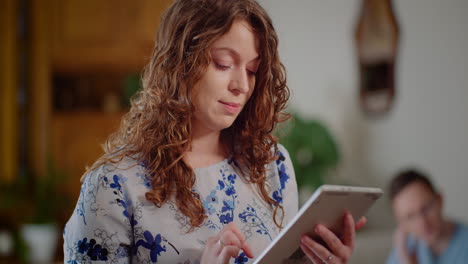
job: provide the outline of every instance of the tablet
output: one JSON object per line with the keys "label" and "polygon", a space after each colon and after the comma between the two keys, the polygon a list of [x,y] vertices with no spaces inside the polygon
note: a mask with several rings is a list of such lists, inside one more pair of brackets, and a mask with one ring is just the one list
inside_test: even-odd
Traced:
{"label": "tablet", "polygon": [[315,238],[319,238],[313,231],[313,227],[317,224],[323,224],[339,236],[341,235],[344,227],[344,216],[345,212],[350,212],[356,221],[362,217],[376,200],[380,198],[383,192],[380,188],[332,185],[323,185],[318,188],[301,208],[298,213],[284,228],[272,242],[257,258],[254,264],[274,264],[287,263],[294,259],[302,258],[303,254],[300,248],[300,239],[303,234],[308,234]]}

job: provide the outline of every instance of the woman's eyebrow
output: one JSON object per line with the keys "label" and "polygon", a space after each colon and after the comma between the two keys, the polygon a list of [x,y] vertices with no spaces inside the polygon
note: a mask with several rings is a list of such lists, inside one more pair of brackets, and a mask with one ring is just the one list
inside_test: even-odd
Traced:
{"label": "woman's eyebrow", "polygon": [[[225,51],[229,52],[232,56],[238,58],[236,59],[240,59],[241,58],[240,53],[235,50],[235,49],[228,47],[219,47],[217,48],[213,48],[213,51],[217,52],[218,51]],[[253,61],[259,60],[259,55],[257,55],[254,59],[250,60],[249,63]]]}

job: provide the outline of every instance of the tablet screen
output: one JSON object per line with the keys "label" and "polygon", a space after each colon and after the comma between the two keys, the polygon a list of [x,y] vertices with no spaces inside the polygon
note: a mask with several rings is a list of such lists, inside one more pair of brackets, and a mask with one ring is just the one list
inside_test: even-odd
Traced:
{"label": "tablet screen", "polygon": [[323,224],[339,236],[343,230],[343,217],[346,212],[350,212],[356,220],[362,217],[376,200],[380,198],[382,194],[382,190],[378,188],[332,185],[324,185],[317,189],[301,208],[298,213],[292,220],[260,255],[254,263],[266,263],[270,264],[291,263],[292,260],[304,257],[300,248],[300,239],[303,234],[308,234],[313,237],[317,238],[313,231],[313,227],[317,224]]}

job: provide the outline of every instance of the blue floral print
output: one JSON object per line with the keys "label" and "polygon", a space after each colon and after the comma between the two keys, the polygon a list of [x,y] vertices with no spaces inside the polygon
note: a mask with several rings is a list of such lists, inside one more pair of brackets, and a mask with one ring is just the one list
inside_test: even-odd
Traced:
{"label": "blue floral print", "polygon": [[85,180],[82,185],[82,187],[80,191],[80,197],[77,203],[77,207],[76,211],[78,214],[78,215],[82,217],[84,225],[87,225],[86,221],[85,208],[84,194],[85,192],[88,188],[88,181]]}
{"label": "blue floral print", "polygon": [[284,154],[280,151],[277,152],[279,153],[277,153],[279,157],[276,161],[278,173],[280,181],[280,185],[279,189],[273,192],[273,199],[280,204],[284,203],[283,202],[283,190],[285,189],[287,181],[288,181],[290,177],[286,171],[287,170],[286,166],[284,162],[285,158]]}
{"label": "blue floral print", "polygon": [[250,205],[248,205],[245,211],[239,214],[239,218],[245,223],[250,226],[255,227],[255,232],[256,232],[261,235],[267,235],[271,241],[273,239],[272,238],[268,229],[263,222],[263,221],[258,215],[254,207]]}
{"label": "blue floral print", "polygon": [[85,253],[89,256],[91,260],[107,260],[108,251],[107,249],[102,247],[101,245],[96,243],[96,240],[92,239],[88,242],[86,237],[84,238],[78,242],[78,252],[83,254],[84,253]]}
{"label": "blue floral print", "polygon": [[[138,222],[135,218],[132,212],[130,212],[130,208],[132,208],[132,202],[128,195],[128,193],[122,191],[122,187],[121,183],[127,182],[127,178],[120,175],[114,174],[112,178],[113,182],[109,184],[110,189],[115,189],[113,193],[118,197],[113,201],[111,201],[111,204],[114,203],[123,208],[123,210],[122,214],[127,218],[129,222],[132,227],[136,225]],[[103,177],[104,180],[107,184],[109,181],[107,177]]]}
{"label": "blue floral print", "polygon": [[[110,184],[110,187],[119,190],[117,191],[121,191],[121,187],[122,187],[120,183],[118,182],[121,181],[118,175],[114,175],[112,179],[113,179],[113,183]],[[104,178],[106,182],[108,181],[107,177]]]}
{"label": "blue floral print", "polygon": [[217,189],[224,192],[228,199],[223,199],[223,205],[219,214],[218,212],[218,216],[221,224],[224,225],[228,224],[233,221],[236,199],[238,197],[236,194],[235,186],[237,175],[232,173],[226,175],[226,172],[228,172],[228,168],[224,168],[219,170],[223,180],[218,180],[218,185]]}
{"label": "blue floral print", "polygon": [[150,250],[150,255],[152,263],[153,262],[157,262],[158,256],[161,256],[161,252],[165,252],[166,251],[166,247],[165,246],[161,246],[162,238],[160,234],[157,234],[154,238],[153,236],[149,231],[145,231],[143,235],[144,235],[145,240],[141,239],[136,242],[135,246],[135,252],[137,252],[140,246],[149,250]]}
{"label": "blue floral print", "polygon": [[209,195],[205,198],[203,202],[205,210],[208,212],[206,213],[210,215],[216,212],[215,205],[217,205],[219,203],[218,199],[216,195],[216,190],[212,190]]}
{"label": "blue floral print", "polygon": [[[104,165],[90,172],[83,183],[75,211],[67,224],[63,233],[64,239],[64,263],[77,264],[92,264],[100,261],[107,264],[138,263],[146,264],[163,263],[199,264],[203,250],[209,237],[216,235],[226,224],[234,222],[244,235],[247,242],[253,246],[254,255],[258,255],[281,230],[274,224],[271,207],[256,192],[256,187],[243,178],[242,171],[234,159],[228,159],[206,168],[195,169],[195,184],[192,189],[200,198],[206,214],[206,218],[202,225],[191,229],[190,219],[178,209],[179,205],[175,199],[176,193],[159,207],[145,198],[152,187],[152,175],[147,169],[146,164],[129,158],[116,165]],[[279,159],[266,165],[267,173],[266,178],[271,197],[282,204],[285,210],[285,225],[297,211],[295,192],[295,180],[287,152],[280,146]],[[238,256],[230,259],[230,264],[239,263],[246,264],[254,262],[241,251]]]}
{"label": "blue floral print", "polygon": [[235,264],[240,264],[247,263],[248,260],[250,260],[246,257],[244,252],[242,252],[239,256],[235,258]]}

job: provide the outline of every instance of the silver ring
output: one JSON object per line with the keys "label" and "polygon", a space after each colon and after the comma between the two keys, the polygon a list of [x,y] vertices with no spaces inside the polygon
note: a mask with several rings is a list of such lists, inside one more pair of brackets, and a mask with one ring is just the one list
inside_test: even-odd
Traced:
{"label": "silver ring", "polygon": [[323,263],[324,264],[329,264],[327,263],[333,259],[333,255],[330,255],[326,260],[322,261]]}
{"label": "silver ring", "polygon": [[217,244],[218,244],[222,247],[226,246],[225,245],[221,240],[222,239],[218,239]]}

